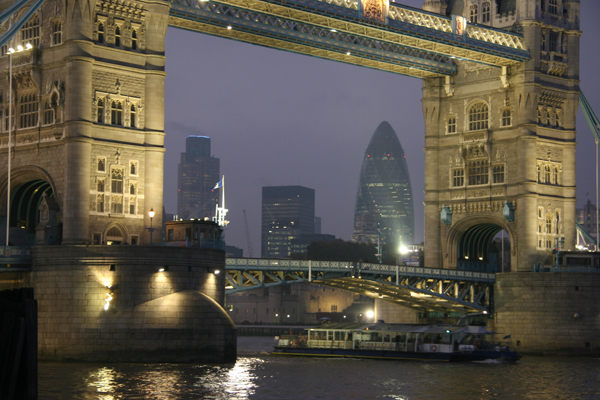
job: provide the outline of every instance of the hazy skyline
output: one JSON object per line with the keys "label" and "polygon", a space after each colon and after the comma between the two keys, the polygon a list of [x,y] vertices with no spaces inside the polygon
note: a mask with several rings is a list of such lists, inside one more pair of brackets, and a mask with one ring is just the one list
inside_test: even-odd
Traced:
{"label": "hazy skyline", "polygon": [[[177,195],[177,167],[180,152],[185,151],[185,138],[190,135],[206,135],[211,137],[213,155],[221,159],[221,174],[225,176],[229,226],[226,231],[226,242],[247,250],[243,213],[246,209],[252,243],[255,250],[260,248],[261,192],[263,186],[300,185],[315,189],[315,215],[322,218],[322,232],[348,241],[352,233],[357,181],[364,152],[374,131],[382,121],[388,121],[396,132],[406,155],[414,197],[415,225],[415,242],[423,241],[424,126],[421,103],[421,81],[415,78],[339,63],[173,28],[168,28],[166,45],[165,154],[164,206],[167,212],[176,213]],[[596,113],[600,113],[600,26],[594,17],[600,17],[600,1],[581,0],[581,24],[580,71],[581,87]],[[580,110],[577,120],[577,204],[580,208],[588,198],[595,203],[595,157],[593,137]],[[424,0],[401,0],[402,4],[420,8]]]}

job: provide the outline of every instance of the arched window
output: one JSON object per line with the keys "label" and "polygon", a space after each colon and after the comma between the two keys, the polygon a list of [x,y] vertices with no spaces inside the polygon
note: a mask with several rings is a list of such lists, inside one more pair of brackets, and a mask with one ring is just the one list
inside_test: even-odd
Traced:
{"label": "arched window", "polygon": [[547,214],[546,217],[546,233],[552,233],[552,214]]}
{"label": "arched window", "polygon": [[472,5],[470,8],[470,22],[473,23],[477,23],[478,21],[478,6],[476,5]]}
{"label": "arched window", "polygon": [[133,175],[137,175],[137,162],[133,162],[133,160],[130,164],[130,174]]}
{"label": "arched window", "polygon": [[130,189],[129,193],[130,195],[134,195],[137,193],[135,193],[136,191],[135,184],[130,184]]}
{"label": "arched window", "polygon": [[120,47],[121,45],[121,31],[119,26],[117,26],[115,30],[115,45],[116,47]]}
{"label": "arched window", "polygon": [[98,43],[104,43],[104,25],[103,23],[99,23],[98,26]]}
{"label": "arched window", "polygon": [[490,22],[491,16],[491,8],[490,3],[486,3],[488,2],[482,4],[482,21],[483,23],[487,23]]}
{"label": "arched window", "polygon": [[136,30],[132,30],[132,49],[135,50],[137,49],[137,32]]}
{"label": "arched window", "polygon": [[104,192],[104,189],[105,183],[104,179],[99,179],[97,183],[97,191],[100,192]]}
{"label": "arched window", "polygon": [[478,102],[471,106],[468,113],[469,115],[469,130],[473,130],[488,129],[488,106],[482,102]]}
{"label": "arched window", "polygon": [[132,128],[136,128],[136,109],[135,105],[132,104],[130,110],[130,116],[131,126]]}
{"label": "arched window", "polygon": [[98,123],[102,123],[104,120],[104,111],[105,113],[104,104],[104,100],[102,99],[98,99],[97,104],[97,121]]}
{"label": "arched window", "polygon": [[557,166],[555,166],[552,168],[553,172],[553,176],[552,183],[556,185],[560,184],[559,183],[559,167]]}
{"label": "arched window", "polygon": [[551,183],[551,169],[550,165],[546,164],[544,167],[544,176],[546,185]]}
{"label": "arched window", "polygon": [[122,115],[123,111],[122,107],[122,103],[118,101],[113,101],[111,105],[111,124],[114,125],[122,125]]}

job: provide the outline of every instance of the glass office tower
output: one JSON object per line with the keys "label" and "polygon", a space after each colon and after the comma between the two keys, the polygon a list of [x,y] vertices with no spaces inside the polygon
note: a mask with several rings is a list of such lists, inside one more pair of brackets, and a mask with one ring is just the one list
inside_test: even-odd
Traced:
{"label": "glass office tower", "polygon": [[384,120],[376,129],[371,139],[364,156],[360,174],[356,199],[354,230],[352,241],[363,243],[377,243],[379,237],[382,243],[414,244],[414,221],[413,200],[409,173],[404,153],[397,136],[390,124]]}

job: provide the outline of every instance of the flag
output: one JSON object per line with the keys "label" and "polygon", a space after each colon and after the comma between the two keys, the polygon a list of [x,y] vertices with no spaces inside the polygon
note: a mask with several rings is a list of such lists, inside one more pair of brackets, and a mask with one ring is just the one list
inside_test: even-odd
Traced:
{"label": "flag", "polygon": [[223,179],[222,179],[216,183],[216,184],[212,189],[213,191],[222,187],[223,185]]}

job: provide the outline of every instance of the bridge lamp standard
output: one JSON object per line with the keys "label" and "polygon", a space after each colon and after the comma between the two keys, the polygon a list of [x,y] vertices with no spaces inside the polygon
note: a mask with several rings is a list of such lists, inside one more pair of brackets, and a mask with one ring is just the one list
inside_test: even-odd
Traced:
{"label": "bridge lamp standard", "polygon": [[7,153],[8,157],[7,180],[7,206],[6,229],[6,246],[9,246],[10,214],[10,198],[11,176],[11,142],[12,120],[12,54],[14,53],[32,49],[33,47],[30,43],[26,43],[25,48],[21,45],[17,45],[17,50],[11,47],[8,49],[9,61],[9,114],[8,121],[9,125],[8,130],[8,149]]}
{"label": "bridge lamp standard", "polygon": [[154,245],[153,244],[152,236],[154,229],[152,226],[153,222],[153,217],[155,216],[155,212],[152,207],[148,214],[150,218],[150,226],[149,228],[145,228],[150,232],[150,245]]}

